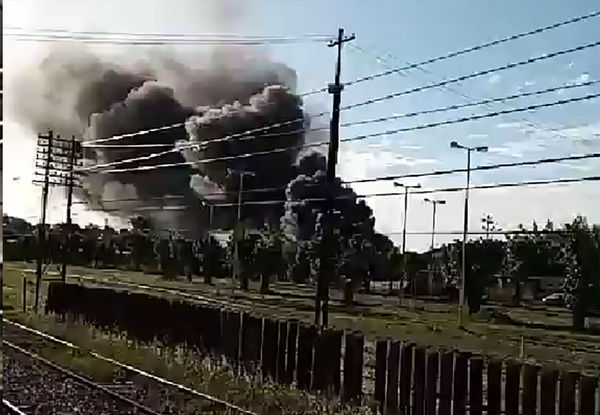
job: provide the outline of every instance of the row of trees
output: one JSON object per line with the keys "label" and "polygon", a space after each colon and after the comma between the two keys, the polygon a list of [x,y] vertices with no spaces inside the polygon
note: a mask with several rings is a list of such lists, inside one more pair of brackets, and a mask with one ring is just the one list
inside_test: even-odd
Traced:
{"label": "row of trees", "polygon": [[[518,304],[522,298],[523,285],[534,277],[563,277],[562,289],[565,294],[566,302],[573,312],[573,327],[580,329],[584,327],[586,316],[592,311],[600,312],[600,226],[589,224],[584,217],[578,216],[571,222],[559,227],[548,221],[542,228],[534,222],[531,229],[526,229],[521,225],[518,230],[505,233],[505,242],[497,239],[481,238],[467,243],[467,274],[466,283],[467,299],[471,312],[476,311],[480,308],[485,290],[492,282],[491,277],[503,277],[511,281],[514,288],[513,295],[513,302]],[[462,243],[456,242],[443,247],[443,260],[444,274],[452,279],[459,274],[462,249]]]}
{"label": "row of trees", "polygon": [[[523,287],[530,277],[564,276],[563,290],[572,309],[574,326],[581,328],[590,309],[600,308],[600,226],[591,226],[583,217],[578,217],[571,223],[558,227],[550,222],[541,227],[534,223],[531,229],[520,228],[505,234],[505,240],[482,238],[467,243],[467,300],[471,313],[479,310],[486,290],[501,275],[513,282],[515,303],[521,301]],[[232,238],[222,244],[209,234],[202,240],[187,240],[172,234],[166,235],[154,232],[148,219],[139,217],[132,220],[130,229],[117,230],[92,226],[81,228],[74,224],[70,244],[69,262],[73,264],[100,267],[117,267],[161,273],[170,278],[178,275],[201,276],[210,284],[212,277],[226,277],[230,275],[234,249]],[[431,253],[408,253],[405,265],[398,248],[385,236],[374,232],[370,209],[362,202],[353,200],[351,195],[346,203],[353,205],[354,214],[336,215],[334,226],[335,237],[329,247],[336,265],[331,283],[346,287],[350,302],[356,289],[369,290],[372,281],[398,281],[405,277],[408,292],[434,261]],[[260,280],[263,293],[269,290],[269,282],[274,279],[304,283],[314,279],[319,269],[321,254],[321,217],[316,209],[310,209],[300,201],[288,210],[298,216],[291,223],[304,225],[291,232],[283,226],[250,231],[240,238],[238,249],[240,264],[239,284],[247,290],[249,280]],[[36,258],[37,242],[35,227],[21,219],[4,216],[4,254],[7,260],[32,260]],[[437,259],[445,287],[456,288],[461,262],[462,243],[456,242],[442,246]],[[48,256],[55,262],[61,262],[66,233],[63,224],[49,227]],[[336,212],[344,211],[344,206],[336,206]],[[311,197],[300,192],[298,199]],[[313,225],[316,232],[308,231]]]}

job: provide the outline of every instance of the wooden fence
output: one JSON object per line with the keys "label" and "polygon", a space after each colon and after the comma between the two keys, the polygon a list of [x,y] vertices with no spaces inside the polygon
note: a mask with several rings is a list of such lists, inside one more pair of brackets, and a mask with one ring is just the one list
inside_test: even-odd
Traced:
{"label": "wooden fence", "polygon": [[160,340],[170,344],[185,344],[197,346],[206,353],[225,358],[237,369],[259,373],[266,379],[285,384],[295,383],[300,388],[330,396],[338,396],[347,403],[361,405],[368,404],[386,414],[435,415],[501,415],[599,415],[598,379],[573,372],[561,372],[512,361],[499,361],[454,350],[440,351],[388,339],[375,340],[374,355],[368,355],[364,337],[361,333],[332,330],[319,331],[298,322],[259,317],[230,309],[218,309],[204,305],[168,300],[150,295],[70,284],[51,283],[45,311],[61,315],[71,315],[99,328],[124,330],[133,338],[143,341]]}

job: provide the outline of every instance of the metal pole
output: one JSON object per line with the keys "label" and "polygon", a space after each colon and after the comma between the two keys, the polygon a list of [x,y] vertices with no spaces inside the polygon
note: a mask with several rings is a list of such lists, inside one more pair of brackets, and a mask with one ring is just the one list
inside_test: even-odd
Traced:
{"label": "metal pole", "polygon": [[432,224],[431,249],[432,252],[434,248],[435,238],[436,217],[436,210],[438,202],[434,199],[432,202],[433,207]]}
{"label": "metal pole", "polygon": [[[38,238],[38,254],[36,268],[36,283],[34,305],[34,311],[37,312],[39,303],[39,295],[41,286],[43,262],[44,262],[45,244],[45,237],[46,215],[49,191],[50,179],[50,172],[52,160],[53,138],[53,132],[49,131],[47,138],[48,142],[48,149],[44,167],[44,179],[42,191],[42,205],[41,220],[39,225]],[[46,138],[40,135],[39,139]]]}
{"label": "metal pole", "polygon": [[461,276],[459,297],[458,318],[458,323],[460,326],[462,322],[463,306],[465,304],[466,292],[466,275],[467,271],[466,260],[467,235],[468,231],[469,197],[470,177],[471,161],[471,148],[467,148],[467,173],[465,193],[464,215],[463,226],[462,256],[461,265]]}
{"label": "metal pole", "polygon": [[[402,262],[403,278],[405,279],[407,278],[406,265],[407,264],[406,257],[406,240],[407,222],[408,200],[409,190],[408,186],[405,187],[404,208],[403,226],[402,239]],[[402,282],[399,288],[399,292],[401,292],[402,286]]]}
{"label": "metal pole", "polygon": [[69,258],[71,234],[72,230],[72,202],[74,183],[74,168],[76,156],[76,140],[73,135],[71,143],[71,147],[69,157],[69,176],[67,186],[67,204],[66,217],[65,244],[63,252],[63,262],[61,270],[62,283],[66,283],[66,275],[67,265]]}
{"label": "metal pole", "polygon": [[328,316],[329,274],[334,271],[331,265],[331,246],[332,228],[331,217],[333,210],[333,204],[334,198],[332,186],[335,181],[337,159],[339,144],[339,129],[341,98],[341,93],[343,89],[341,82],[341,54],[343,44],[354,39],[354,35],[348,37],[344,37],[344,29],[340,28],[338,32],[338,36],[337,40],[329,43],[329,47],[337,47],[337,59],[334,84],[329,85],[328,90],[333,96],[333,106],[332,115],[330,123],[330,140],[328,152],[326,176],[327,190],[327,198],[323,221],[323,238],[321,250],[321,266],[319,275],[317,279],[317,286],[315,298],[315,324],[318,328],[321,322],[323,327],[328,325]]}
{"label": "metal pole", "polygon": [[[240,267],[239,250],[238,245],[240,240],[243,240],[243,235],[240,239],[241,228],[240,224],[241,220],[242,208],[242,200],[244,181],[245,172],[240,172],[239,175],[238,201],[237,208],[237,217],[236,224],[234,232],[234,253],[233,276],[232,287],[236,286],[235,285],[235,281],[239,279],[239,275]],[[232,288],[233,291],[235,288]]]}

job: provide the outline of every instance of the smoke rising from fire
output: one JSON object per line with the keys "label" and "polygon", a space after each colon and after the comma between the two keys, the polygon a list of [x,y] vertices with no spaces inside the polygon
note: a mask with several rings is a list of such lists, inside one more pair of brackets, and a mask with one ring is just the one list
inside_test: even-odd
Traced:
{"label": "smoke rising from fire", "polygon": [[[186,145],[207,143],[211,140],[289,121],[296,122],[252,134],[252,138],[242,137],[200,146],[198,151],[175,151],[158,158],[121,164],[117,168],[125,168],[219,158],[230,158],[226,161],[122,173],[91,173],[85,178],[84,187],[77,196],[87,201],[91,208],[105,210],[124,218],[140,213],[139,208],[148,209],[159,206],[184,206],[181,210],[153,211],[151,216],[165,227],[201,231],[206,225],[208,210],[202,202],[236,204],[240,172],[252,172],[253,176],[244,176],[244,190],[269,187],[281,189],[263,193],[244,193],[244,200],[284,199],[286,186],[297,174],[296,163],[299,153],[298,149],[252,157],[231,158],[245,154],[301,145],[307,140],[302,129],[310,123],[301,100],[295,93],[296,75],[293,70],[258,53],[237,47],[216,49],[203,61],[191,66],[172,53],[150,51],[144,58],[134,59],[130,55],[111,60],[80,48],[53,49],[40,64],[24,72],[12,87],[17,99],[8,103],[15,120],[39,133],[49,129],[62,136],[75,135],[85,141],[95,140],[185,122],[187,126],[110,141],[111,146],[86,148],[84,156],[87,164],[108,163],[144,156]],[[243,213],[258,224],[264,221],[277,222],[283,211],[283,205],[247,205]],[[230,227],[235,220],[236,208],[216,208],[213,226]],[[166,144],[158,148],[116,146],[137,144]],[[137,201],[112,203],[108,200],[131,198]],[[177,200],[164,198],[169,195],[180,196]]]}

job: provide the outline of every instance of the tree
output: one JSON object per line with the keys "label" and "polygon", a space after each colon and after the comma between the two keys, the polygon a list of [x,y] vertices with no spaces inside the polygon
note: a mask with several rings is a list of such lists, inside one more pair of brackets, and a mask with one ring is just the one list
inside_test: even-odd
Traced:
{"label": "tree", "polygon": [[518,231],[507,233],[506,253],[504,264],[504,273],[511,278],[515,289],[513,297],[514,303],[519,304],[522,298],[522,286],[531,277],[543,277],[559,275],[563,275],[564,269],[559,260],[559,253],[562,238],[559,231],[555,231],[553,223],[548,221],[542,230],[534,221],[531,230],[526,230],[521,224]]}
{"label": "tree", "polygon": [[593,302],[599,301],[594,297],[600,288],[600,226],[590,226],[585,218],[579,216],[570,224],[566,224],[564,230],[565,242],[561,252],[561,256],[566,272],[566,277],[563,288],[572,311],[572,320],[573,328],[577,330],[583,330],[585,326],[585,319],[591,310]]}
{"label": "tree", "polygon": [[[467,263],[465,287],[467,304],[469,308],[469,313],[475,313],[479,311],[483,301],[483,296],[493,276],[502,270],[505,252],[504,243],[498,240],[481,238],[476,240],[467,242],[466,247],[466,259]],[[460,266],[462,258],[462,242],[457,241],[446,246],[449,271],[451,275],[456,276],[460,275]]]}

